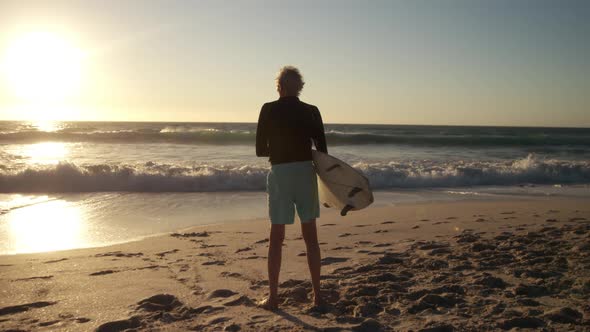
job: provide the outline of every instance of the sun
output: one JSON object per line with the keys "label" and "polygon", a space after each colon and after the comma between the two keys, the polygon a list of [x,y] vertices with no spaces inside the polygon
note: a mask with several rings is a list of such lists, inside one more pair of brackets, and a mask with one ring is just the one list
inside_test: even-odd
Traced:
{"label": "sun", "polygon": [[75,94],[79,91],[82,77],[83,61],[84,55],[82,51],[67,40],[56,34],[48,32],[33,32],[21,36],[8,45],[1,63],[2,74],[16,97],[30,103],[38,103],[62,101]]}

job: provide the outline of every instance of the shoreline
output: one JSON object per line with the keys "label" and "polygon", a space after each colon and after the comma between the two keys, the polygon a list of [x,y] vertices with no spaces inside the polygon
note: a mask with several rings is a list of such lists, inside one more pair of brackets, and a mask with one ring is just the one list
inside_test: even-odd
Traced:
{"label": "shoreline", "polygon": [[[464,202],[501,202],[510,200],[527,201],[550,199],[590,199],[590,195],[587,197],[562,195],[529,193],[509,193],[503,192],[499,193],[477,192],[480,188],[472,188],[465,194],[456,189],[462,188],[443,188],[439,190],[421,190],[375,191],[376,202],[367,209],[378,209],[386,207],[416,206],[432,204],[442,204],[447,203],[452,204]],[[170,230],[160,231],[150,234],[135,236],[131,238],[102,244],[54,250],[10,253],[0,253],[0,257],[6,256],[60,252],[83,249],[102,248],[136,242],[156,237],[163,237],[172,233],[189,231],[195,228],[218,225],[222,227],[227,224],[241,223],[264,220],[268,221],[266,217],[257,217],[253,216],[240,219],[236,216],[202,224],[184,225]],[[79,195],[94,195],[99,196],[119,193],[107,192],[105,193],[77,193],[66,196],[57,197],[15,208],[15,209],[25,209],[36,205],[66,198],[70,196],[75,198]],[[338,211],[321,207],[322,215],[331,218],[339,217]],[[155,197],[167,193],[142,193],[138,195],[147,195]],[[185,212],[176,217],[185,219],[193,217]],[[410,199],[404,198],[409,195],[418,195]],[[364,211],[353,211],[355,215]],[[229,192],[224,194],[232,195],[236,192]],[[191,195],[191,193],[180,193],[182,195]],[[519,188],[514,187],[507,190],[514,190]],[[259,195],[266,197],[264,192]],[[265,202],[259,202],[262,207]],[[38,196],[47,196],[46,193]],[[179,193],[171,193],[177,196]],[[575,190],[581,187],[574,187]],[[123,193],[127,195],[131,193]]]}
{"label": "shoreline", "polygon": [[[223,224],[191,227],[180,232],[111,246],[53,252],[0,256],[0,293],[0,329],[73,330],[119,331],[123,328],[177,330],[243,330],[294,330],[331,328],[335,331],[381,329],[406,331],[448,325],[460,330],[480,330],[491,323],[497,329],[530,324],[560,330],[582,331],[590,326],[590,306],[583,304],[590,294],[590,218],[589,199],[550,198],[536,200],[443,202],[374,207],[341,218],[335,213],[324,213],[318,224],[322,261],[322,285],[332,309],[325,313],[308,313],[310,291],[304,246],[297,223],[287,229],[280,280],[282,299],[281,311],[274,313],[256,308],[253,303],[266,295],[266,260],[268,221],[261,219]],[[549,274],[542,278],[534,276],[544,271]],[[568,263],[564,270],[563,260],[564,256]]]}

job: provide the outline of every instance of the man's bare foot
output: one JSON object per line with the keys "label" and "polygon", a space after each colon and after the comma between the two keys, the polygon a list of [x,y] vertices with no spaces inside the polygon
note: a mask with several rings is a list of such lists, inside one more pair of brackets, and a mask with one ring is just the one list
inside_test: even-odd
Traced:
{"label": "man's bare foot", "polygon": [[323,298],[319,297],[314,297],[314,306],[324,306],[328,303],[326,302],[325,302]]}
{"label": "man's bare foot", "polygon": [[267,298],[258,302],[257,301],[257,306],[261,308],[266,310],[273,311],[278,309],[278,300],[276,299],[271,299],[270,297],[268,298]]}
{"label": "man's bare foot", "polygon": [[331,311],[331,306],[326,302],[321,300],[319,301],[314,301],[314,303],[311,307],[307,308],[306,313],[314,315],[320,315],[325,314]]}

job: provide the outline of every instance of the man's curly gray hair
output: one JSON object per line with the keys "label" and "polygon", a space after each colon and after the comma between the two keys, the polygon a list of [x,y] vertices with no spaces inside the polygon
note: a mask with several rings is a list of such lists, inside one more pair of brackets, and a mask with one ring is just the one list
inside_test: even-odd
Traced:
{"label": "man's curly gray hair", "polygon": [[283,66],[280,70],[276,78],[277,87],[278,91],[283,92],[287,95],[299,96],[302,89],[305,83],[302,76],[300,72],[296,67],[292,66]]}

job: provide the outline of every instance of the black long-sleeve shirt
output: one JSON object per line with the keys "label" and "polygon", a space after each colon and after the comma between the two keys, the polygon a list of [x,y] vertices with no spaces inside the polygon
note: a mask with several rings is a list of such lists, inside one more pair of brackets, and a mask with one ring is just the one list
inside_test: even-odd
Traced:
{"label": "black long-sleeve shirt", "polygon": [[312,141],[317,150],[327,153],[327,148],[323,124],[320,112],[317,107],[300,101],[298,97],[282,97],[275,101],[263,105],[259,117],[256,135],[256,155],[260,157],[268,156],[272,165],[277,164],[291,162],[312,160],[311,147]]}

